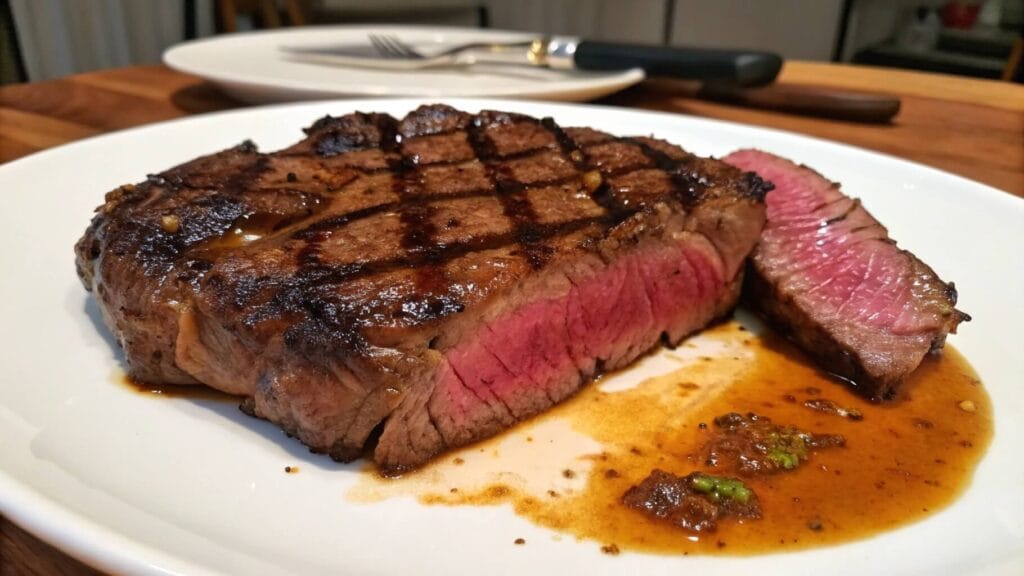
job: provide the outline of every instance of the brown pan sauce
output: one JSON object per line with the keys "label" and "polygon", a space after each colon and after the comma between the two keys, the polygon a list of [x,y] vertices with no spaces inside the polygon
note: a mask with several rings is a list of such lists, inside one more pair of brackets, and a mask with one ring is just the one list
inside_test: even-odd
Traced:
{"label": "brown pan sauce", "polygon": [[[603,550],[626,550],[673,554],[718,554],[745,555],[822,546],[863,538],[922,519],[953,502],[965,489],[993,434],[991,401],[968,362],[952,347],[926,360],[894,400],[881,404],[866,401],[818,370],[796,349],[772,333],[756,336],[733,321],[706,332],[699,338],[720,344],[721,353],[680,362],[680,368],[623,391],[606,391],[602,385],[590,386],[561,406],[500,436],[444,456],[421,470],[397,479],[382,479],[369,468],[348,497],[357,501],[372,501],[397,495],[415,495],[422,503],[440,505],[511,505],[517,514],[539,525],[600,544]],[[811,451],[809,459],[796,469],[765,475],[739,476],[757,494],[763,514],[759,520],[723,520],[715,532],[698,534],[648,517],[621,504],[622,495],[657,468],[682,476],[697,470],[737,477],[734,471],[708,467],[705,447],[715,433],[714,417],[731,412],[757,414],[813,434],[842,434],[846,446]],[[687,352],[686,344],[668,357]]]}
{"label": "brown pan sauce", "polygon": [[229,394],[204,385],[155,384],[139,380],[119,371],[115,377],[118,382],[134,392],[139,394],[170,398],[181,398],[193,400],[215,401],[219,402],[238,403],[242,397]]}

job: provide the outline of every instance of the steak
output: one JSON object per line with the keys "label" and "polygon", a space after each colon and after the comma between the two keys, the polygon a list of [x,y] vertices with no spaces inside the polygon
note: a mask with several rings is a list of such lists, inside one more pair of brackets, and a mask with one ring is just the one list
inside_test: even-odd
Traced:
{"label": "steak", "polygon": [[886,230],[857,200],[844,195],[838,186],[811,169],[759,150],[740,150],[724,159],[743,170],[753,170],[776,186],[767,197],[767,223],[751,260],[748,282],[751,298],[770,321],[830,371],[849,381],[861,394],[878,400],[892,396],[903,379],[917,368],[927,353],[941,349],[947,335],[970,317],[955,308],[957,294],[953,284],[943,282],[930,267],[906,250],[899,249]]}
{"label": "steak", "polygon": [[111,192],[76,247],[78,271],[86,288],[95,291],[106,322],[122,345],[130,374],[146,381],[206,385],[243,397],[242,410],[273,422],[317,452],[348,462],[372,446],[381,471],[394,474],[417,466],[441,452],[494,434],[567,398],[602,371],[623,367],[662,341],[672,345],[730,311],[738,298],[745,262],[763,226],[765,181],[719,161],[700,158],[653,137],[621,138],[586,128],[562,129],[553,120],[493,111],[470,114],[440,105],[422,107],[399,120],[387,115],[359,113],[317,120],[299,143],[274,153],[260,153],[251,143],[198,159]]}

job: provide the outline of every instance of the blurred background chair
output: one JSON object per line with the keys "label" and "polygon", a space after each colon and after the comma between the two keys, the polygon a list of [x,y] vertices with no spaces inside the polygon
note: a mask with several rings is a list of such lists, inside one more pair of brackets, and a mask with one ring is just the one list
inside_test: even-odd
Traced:
{"label": "blurred background chair", "polygon": [[[254,28],[274,28],[282,26],[282,16],[279,3],[274,0],[217,0],[216,9],[216,16],[219,31],[231,33],[238,31],[238,21],[240,16],[248,17],[252,23]],[[299,0],[285,0],[283,4],[288,24],[298,26],[306,23],[306,3]],[[186,18],[197,18],[198,14],[186,14]]]}

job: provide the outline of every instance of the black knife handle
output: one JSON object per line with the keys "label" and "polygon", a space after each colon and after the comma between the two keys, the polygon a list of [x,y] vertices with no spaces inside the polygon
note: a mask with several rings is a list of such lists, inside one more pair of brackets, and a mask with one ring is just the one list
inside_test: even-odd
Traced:
{"label": "black knife handle", "polygon": [[638,67],[644,69],[647,74],[653,76],[668,76],[676,78],[733,83],[740,86],[754,86],[768,84],[774,80],[782,66],[782,59],[776,54],[758,51],[704,49],[604,42],[584,40],[577,45],[574,57],[576,67],[587,70],[620,70]]}

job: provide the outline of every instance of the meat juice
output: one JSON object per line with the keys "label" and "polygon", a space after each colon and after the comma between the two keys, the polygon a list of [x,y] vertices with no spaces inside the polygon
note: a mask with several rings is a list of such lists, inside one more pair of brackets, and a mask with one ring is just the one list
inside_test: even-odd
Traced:
{"label": "meat juice", "polygon": [[[953,347],[927,358],[892,401],[872,404],[813,366],[801,352],[768,330],[749,331],[735,320],[711,329],[673,351],[661,351],[641,362],[677,362],[678,367],[634,385],[620,385],[621,374],[609,375],[560,406],[493,439],[445,455],[418,471],[396,479],[380,478],[370,467],[347,498],[362,502],[409,494],[430,505],[510,505],[517,514],[541,526],[599,545],[604,552],[641,551],[650,553],[745,555],[810,548],[856,540],[920,520],[951,504],[966,488],[991,438],[993,427],[990,399],[971,367]],[[694,471],[738,476],[708,465],[705,447],[715,433],[714,417],[731,412],[757,414],[813,434],[840,434],[846,446],[812,451],[807,461],[797,468],[764,475],[739,476],[758,495],[763,517],[755,520],[722,520],[714,532],[697,534],[623,506],[621,496],[657,468],[682,476]],[[834,404],[859,419],[808,407]]]}

